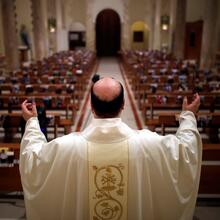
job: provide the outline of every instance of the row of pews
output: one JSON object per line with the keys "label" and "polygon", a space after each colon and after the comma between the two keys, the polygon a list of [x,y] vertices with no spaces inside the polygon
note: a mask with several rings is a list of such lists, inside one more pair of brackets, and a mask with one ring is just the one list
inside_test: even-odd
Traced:
{"label": "row of pews", "polygon": [[[203,115],[207,115],[207,118],[213,117],[213,113],[218,114],[220,107],[220,91],[198,91],[196,87],[196,76],[197,72],[201,73],[203,70],[197,70],[196,66],[194,65],[187,64],[183,61],[176,60],[169,55],[166,56],[164,53],[156,51],[156,53],[150,52],[145,56],[144,52],[131,51],[127,52],[121,53],[122,63],[123,63],[124,71],[131,86],[137,106],[142,114],[143,119],[146,125],[150,122],[155,120],[155,124],[158,120],[159,113],[174,111],[181,111],[183,98],[186,96],[190,102],[193,97],[193,93],[199,92],[201,99],[200,111]],[[168,81],[166,83],[167,87],[163,87],[163,89],[158,89],[158,83],[154,83],[150,85],[151,89],[149,89],[148,83],[144,83],[141,79],[144,77],[148,77],[149,72],[153,67],[157,69],[160,73],[160,68],[164,69],[166,66],[166,70],[170,69],[170,73],[169,77],[178,79],[181,76],[190,77],[190,81],[186,81],[183,83],[180,79],[178,82]],[[170,85],[171,87],[175,84],[180,84],[184,87],[178,90],[167,89]],[[141,72],[137,71],[137,67],[141,66],[145,70]],[[189,88],[189,84],[193,84],[195,86],[191,89],[182,89],[185,88]],[[175,68],[175,74],[172,73],[172,68]],[[220,78],[217,79],[217,83],[220,83]],[[158,77],[163,77],[163,74]],[[155,90],[152,88],[156,88]],[[158,58],[159,60],[155,59]]]}
{"label": "row of pews", "polygon": [[197,64],[193,62],[175,59],[171,54],[166,54],[159,51],[121,51],[121,59],[124,72],[132,90],[134,99],[136,100],[136,106],[140,111],[145,124],[150,130],[159,132],[163,135],[171,133],[175,133],[179,125],[178,120],[182,107],[182,102],[185,95],[191,101],[194,93],[199,92],[201,99],[200,111],[196,115],[198,127],[203,140],[203,157],[199,193],[202,194],[216,194],[220,195],[220,142],[219,136],[220,118],[220,74],[212,71],[202,70],[198,69]]}
{"label": "row of pews", "polygon": [[46,116],[48,120],[48,133],[52,134],[55,139],[62,128],[63,134],[67,134],[71,132],[71,127],[75,122],[76,113],[79,109],[82,101],[88,88],[90,79],[96,64],[96,57],[94,52],[87,50],[77,50],[57,53],[49,57],[26,66],[22,66],[21,69],[11,72],[0,70],[0,133],[3,138],[0,142],[0,153],[6,153],[12,156],[9,160],[3,163],[0,157],[0,192],[22,191],[19,169],[19,161],[20,141],[24,131],[24,122],[21,115],[21,103],[26,99],[35,102],[37,106],[43,106],[46,110]]}
{"label": "row of pews", "polygon": [[[57,53],[49,57],[35,63],[31,63],[27,66],[23,66],[19,69],[11,72],[0,71],[0,133],[5,137],[0,141],[7,142],[14,142],[19,141],[22,134],[21,121],[21,103],[26,99],[35,102],[37,106],[43,106],[46,110],[49,122],[48,126],[49,130],[53,133],[53,137],[57,137],[59,128],[62,128],[64,134],[69,133],[72,125],[74,126],[76,114],[80,107],[86,91],[88,87],[90,78],[96,63],[96,58],[95,53],[86,49],[84,50],[68,51]],[[16,134],[20,137],[14,140],[12,139]]]}

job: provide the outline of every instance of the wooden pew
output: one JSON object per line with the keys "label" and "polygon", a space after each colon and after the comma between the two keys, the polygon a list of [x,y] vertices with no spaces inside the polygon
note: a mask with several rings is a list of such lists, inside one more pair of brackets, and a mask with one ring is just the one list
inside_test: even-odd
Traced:
{"label": "wooden pew", "polygon": [[[220,123],[219,120],[220,116],[220,112],[216,112],[212,113],[208,112],[198,112],[196,115],[197,120],[199,129],[200,129],[200,132],[207,135],[209,139],[208,140],[209,142],[214,143],[219,143],[219,137],[216,141],[216,136],[218,136],[219,132]],[[150,118],[146,118],[145,122],[145,126],[146,124],[150,130],[155,131],[156,127],[161,129],[161,134],[164,135],[166,134],[166,128],[168,128],[173,127],[177,129],[179,125],[178,120],[180,112],[181,111],[175,111],[177,112],[171,111],[173,112],[160,112],[156,115],[159,117]],[[205,117],[207,121],[205,123],[207,124],[203,125],[199,123],[200,119]]]}
{"label": "wooden pew", "polygon": [[177,127],[179,124],[176,118],[176,115],[174,114],[170,115],[159,115],[159,123],[161,126],[161,134],[164,135],[165,135],[165,128],[168,127]]}
{"label": "wooden pew", "polygon": [[[144,121],[147,119],[153,119],[155,115],[155,111],[159,111],[161,112],[169,110],[171,111],[174,110],[181,110],[182,108],[182,97],[187,96],[189,101],[189,103],[192,98],[192,94],[186,93],[178,93],[170,94],[166,93],[157,94],[153,95],[148,95],[146,94],[142,97],[146,100],[142,100],[142,104],[138,106],[142,106],[142,114]],[[203,94],[204,98],[204,102],[200,105],[200,110],[204,110],[215,113],[218,109],[217,105],[216,105],[208,101],[216,99],[214,98],[216,97],[209,94]],[[163,102],[163,100],[159,101],[158,102],[158,97],[167,98],[166,102]],[[139,99],[139,103],[141,102]],[[179,100],[178,98],[179,95]]]}
{"label": "wooden pew", "polygon": [[213,115],[210,122],[209,133],[210,138],[212,141],[212,142],[216,143],[220,143],[219,136],[220,120],[220,115]]}
{"label": "wooden pew", "polygon": [[220,196],[220,144],[204,144],[203,147],[203,159],[201,173],[199,191],[200,194],[219,194]]}
{"label": "wooden pew", "polygon": [[[11,130],[4,130],[6,138],[6,140],[4,137],[4,142],[9,143],[13,141],[13,136],[16,134],[20,134],[20,138],[22,137],[21,120],[22,119],[21,112],[19,113],[3,113],[2,116],[7,118],[8,117],[10,118],[10,122],[8,122],[8,128]],[[58,135],[58,128],[60,127],[64,128],[64,134],[67,134],[71,132],[71,127],[73,124],[73,119],[65,119],[61,118],[61,117],[60,113],[54,112],[47,112],[47,118],[50,118],[51,120],[52,121],[48,124],[48,128],[52,128],[54,137],[55,139]]]}
{"label": "wooden pew", "polygon": [[220,161],[220,144],[209,144],[205,143],[204,145],[203,143],[203,161]]}
{"label": "wooden pew", "polygon": [[15,134],[19,133],[21,139],[21,114],[4,114],[6,115],[2,114],[0,115],[5,118],[3,119],[4,137],[4,142],[8,143],[11,142]]}
{"label": "wooden pew", "polygon": [[[21,103],[26,99],[33,99],[36,103],[36,105],[39,105],[43,101],[47,110],[55,110],[53,111],[61,110],[65,110],[66,112],[66,116],[69,112],[73,111],[72,114],[75,115],[75,111],[79,108],[77,106],[78,104],[73,101],[71,95],[67,94],[68,95],[60,94],[62,95],[46,93],[43,93],[39,94],[29,95],[9,94],[0,95],[0,100],[4,101],[2,106],[1,106],[0,110],[7,110],[10,112],[14,110],[20,110],[21,108]],[[71,107],[75,105],[75,109]],[[13,100],[11,99],[14,98]]]}
{"label": "wooden pew", "polygon": [[[19,168],[18,164],[16,164],[12,167],[0,167],[0,191],[3,192],[4,192],[23,191],[21,183]],[[19,159],[20,145],[21,144],[15,143],[0,143],[0,148],[8,148],[12,151],[14,151],[14,156],[17,161]]]}

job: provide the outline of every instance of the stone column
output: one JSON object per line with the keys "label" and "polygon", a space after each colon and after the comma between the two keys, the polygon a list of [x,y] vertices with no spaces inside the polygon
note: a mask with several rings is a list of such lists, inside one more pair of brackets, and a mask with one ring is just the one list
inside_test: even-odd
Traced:
{"label": "stone column", "polygon": [[153,21],[154,15],[154,10],[152,13],[153,6],[151,5],[154,5],[154,0],[150,0],[146,1],[146,6],[145,4],[146,9],[146,13],[143,19],[143,20],[146,25],[146,30],[148,35],[148,39],[146,43],[146,49],[150,50],[153,49],[153,28],[154,30],[153,26],[154,20]]}
{"label": "stone column", "polygon": [[161,0],[155,0],[155,7],[154,22],[153,27],[154,25],[153,41],[153,49],[156,50],[160,50],[161,48]]}
{"label": "stone column", "polygon": [[121,21],[121,48],[122,50],[126,49],[130,49],[130,34],[131,36],[130,30],[129,13],[129,0],[123,0],[124,11],[123,20],[123,24]]}
{"label": "stone column", "polygon": [[161,49],[162,49],[167,52],[171,52],[172,33],[173,29],[173,20],[174,20],[173,16],[174,16],[172,12],[174,2],[173,4],[172,0],[161,0],[161,18],[162,20],[162,16],[168,16],[168,24],[168,28],[167,30],[163,30],[161,25],[161,36],[160,40],[161,44]]}
{"label": "stone column", "polygon": [[95,0],[86,0],[86,7],[87,5],[86,14],[86,46],[87,48],[93,50],[93,51],[97,50],[95,48],[95,21],[93,21],[92,12],[94,1]]}
{"label": "stone column", "polygon": [[34,45],[35,51],[34,56],[36,60],[40,60],[48,55],[48,43],[47,24],[47,18],[45,10],[47,9],[46,4],[45,6],[46,1],[42,0],[31,0],[32,4],[32,9],[33,25]]}
{"label": "stone column", "polygon": [[213,0],[211,1],[205,1],[205,2],[204,23],[202,41],[201,55],[200,64],[200,68],[211,68],[215,61],[215,56],[216,50],[218,46],[217,42],[217,38],[219,38],[219,36],[214,36],[218,33],[216,33],[216,29],[218,14],[218,0]]}
{"label": "stone column", "polygon": [[169,12],[170,18],[169,33],[168,40],[169,44],[168,42],[168,52],[170,52],[170,53],[174,51],[174,34],[176,23],[176,1],[178,0],[170,0],[170,14]]}
{"label": "stone column", "polygon": [[[57,52],[57,40],[58,26],[58,22],[59,24],[59,29],[60,27],[60,23],[58,21],[57,12],[58,9],[57,6],[58,1],[56,0],[47,0],[47,6],[48,20],[55,19],[56,24],[56,28],[53,30],[48,30],[50,29],[49,26],[47,31],[48,33],[48,41],[49,51],[49,55],[51,55],[56,52]],[[60,7],[59,8],[60,10]]]}
{"label": "stone column", "polygon": [[154,49],[154,41],[155,25],[155,20],[156,6],[156,2],[153,0],[149,1],[150,4],[147,5],[151,8],[150,9],[149,26],[150,30],[149,43],[149,49],[152,50]]}
{"label": "stone column", "polygon": [[65,5],[66,1],[60,1],[61,7],[60,11],[61,9],[61,16],[62,18],[61,17],[62,28],[65,29],[66,29],[66,22],[65,9]]}
{"label": "stone column", "polygon": [[63,34],[64,23],[63,18],[63,2],[60,1],[62,0],[56,0],[56,51],[58,52],[62,50],[63,48],[62,44],[63,38],[62,40]]}
{"label": "stone column", "polygon": [[68,32],[66,22],[66,11],[65,4],[67,4],[67,2],[62,0],[56,0],[57,4],[56,9],[57,7],[57,51],[67,51],[69,48],[68,36]]}
{"label": "stone column", "polygon": [[14,8],[15,10],[14,0],[2,0],[2,9],[1,7],[2,17],[4,42],[5,53],[7,66],[9,70],[13,70],[19,68],[19,61],[18,44],[16,32],[16,22],[15,13]]}
{"label": "stone column", "polygon": [[174,34],[174,45],[173,52],[176,57],[180,59],[183,59],[184,57],[184,52],[185,34],[186,14],[186,5],[187,1],[185,0],[177,0],[176,9],[176,22]]}
{"label": "stone column", "polygon": [[[215,58],[214,63],[216,66],[216,67],[220,68],[219,61],[220,61],[219,59],[215,59],[217,58],[216,55],[216,54],[220,54],[220,13],[217,13],[216,24],[215,32],[214,34],[215,38],[214,40],[215,44],[213,46],[214,52],[215,54]],[[218,0],[218,7],[215,7],[219,9],[216,11],[220,12],[220,3]]]}

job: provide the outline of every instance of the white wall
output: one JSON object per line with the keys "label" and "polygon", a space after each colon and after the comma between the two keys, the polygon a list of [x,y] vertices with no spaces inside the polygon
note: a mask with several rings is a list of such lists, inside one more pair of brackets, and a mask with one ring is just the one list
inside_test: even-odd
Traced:
{"label": "white wall", "polygon": [[[139,21],[144,21],[144,23],[149,16],[150,9],[149,11],[150,4],[149,6],[149,0],[136,0],[134,1],[130,0],[129,5],[130,22],[130,24],[134,24],[132,23]],[[148,24],[149,26],[149,23]]]}
{"label": "white wall", "polygon": [[65,20],[66,24],[65,25],[67,30],[69,30],[70,27],[73,22],[79,22],[83,24],[85,27],[86,21],[86,0],[66,0],[66,4],[64,5],[65,9]]}
{"label": "white wall", "polygon": [[187,22],[191,22],[201,20],[205,19],[204,18],[204,13],[205,1],[212,1],[210,0],[187,0],[187,7],[186,20]]}
{"label": "white wall", "polygon": [[63,29],[62,28],[59,32],[59,34],[57,36],[57,49],[58,53],[59,51],[63,51],[68,50],[68,34],[67,30]]}

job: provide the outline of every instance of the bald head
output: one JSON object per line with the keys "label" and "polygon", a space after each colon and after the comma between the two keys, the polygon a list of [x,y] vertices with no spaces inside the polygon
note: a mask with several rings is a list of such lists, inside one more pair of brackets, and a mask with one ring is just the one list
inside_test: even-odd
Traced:
{"label": "bald head", "polygon": [[117,117],[123,108],[124,102],[124,93],[122,85],[117,81],[116,80],[109,77],[104,77],[99,80],[92,86],[91,93],[91,102],[92,108],[96,115],[97,116],[101,118],[108,118]]}
{"label": "bald head", "polygon": [[121,86],[119,82],[114,79],[113,79],[109,77],[105,77],[103,78],[102,78],[95,83],[93,89],[94,94],[101,100],[106,101],[111,101],[120,94],[121,90]]}

